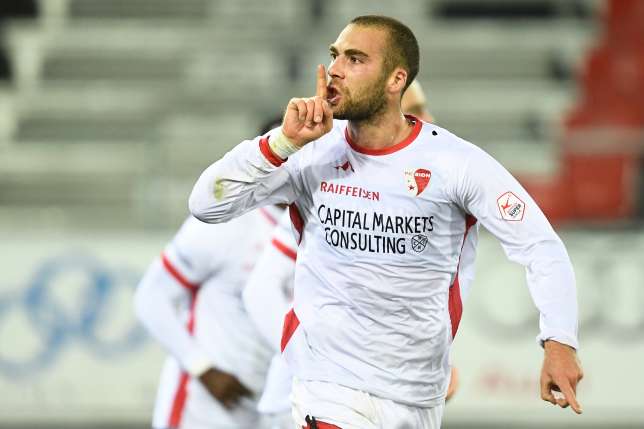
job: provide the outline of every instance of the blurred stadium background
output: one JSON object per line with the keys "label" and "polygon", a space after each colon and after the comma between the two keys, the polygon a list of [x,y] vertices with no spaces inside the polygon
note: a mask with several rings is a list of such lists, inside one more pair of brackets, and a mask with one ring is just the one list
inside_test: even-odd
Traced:
{"label": "blurred stadium background", "polygon": [[586,413],[578,417],[539,401],[538,384],[541,354],[534,341],[538,318],[529,298],[521,269],[507,262],[495,240],[483,233],[479,251],[477,282],[467,304],[452,358],[461,371],[461,390],[446,410],[444,428],[593,428],[644,427],[644,133],[644,0],[428,0],[385,2],[357,0],[1,0],[0,11],[0,428],[49,427],[148,428],[163,352],[141,331],[132,314],[131,295],[140,274],[172,235],[187,212],[187,196],[200,170],[242,139],[254,136],[263,120],[281,110],[290,97],[313,93],[315,64],[328,62],[327,46],[351,17],[372,12],[398,17],[414,29],[422,48],[420,77],[438,123],[487,150],[511,170],[540,203],[565,240],[577,271],[581,316],[581,358],[587,375],[578,392]]}

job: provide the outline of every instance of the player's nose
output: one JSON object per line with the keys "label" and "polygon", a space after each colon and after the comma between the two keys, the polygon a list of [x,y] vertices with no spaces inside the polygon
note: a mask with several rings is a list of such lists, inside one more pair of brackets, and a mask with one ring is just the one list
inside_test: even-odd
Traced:
{"label": "player's nose", "polygon": [[328,67],[327,73],[330,78],[340,78],[344,77],[344,73],[342,69],[341,62],[338,57],[337,59],[332,60]]}

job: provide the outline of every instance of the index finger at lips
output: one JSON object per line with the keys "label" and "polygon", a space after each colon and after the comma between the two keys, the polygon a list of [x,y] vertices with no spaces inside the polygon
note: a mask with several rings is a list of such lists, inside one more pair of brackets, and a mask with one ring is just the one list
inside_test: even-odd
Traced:
{"label": "index finger at lips", "polygon": [[324,65],[320,64],[317,68],[317,78],[316,91],[316,95],[326,100],[327,96],[327,84],[326,73]]}

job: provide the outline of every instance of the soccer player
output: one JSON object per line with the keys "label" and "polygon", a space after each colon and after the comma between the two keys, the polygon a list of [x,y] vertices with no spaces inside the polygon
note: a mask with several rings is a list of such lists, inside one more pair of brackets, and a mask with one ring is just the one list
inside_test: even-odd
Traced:
{"label": "soccer player", "polygon": [[[243,298],[249,315],[265,338],[278,352],[279,350],[282,324],[284,316],[292,305],[293,287],[293,279],[298,246],[291,231],[291,222],[289,214],[285,213],[280,220],[248,280],[244,289]],[[271,429],[292,429],[292,423],[289,398],[292,381],[290,373],[279,353],[272,361],[258,406],[259,411],[268,416],[268,421],[272,423]],[[427,107],[426,97],[420,84],[415,80],[404,93],[401,102],[402,111],[415,116],[427,122],[435,121]],[[452,365],[449,385],[445,398],[447,402],[454,394],[458,386],[458,372]]]}
{"label": "soccer player", "polygon": [[248,313],[260,332],[276,353],[271,362],[263,392],[258,404],[258,410],[265,416],[270,429],[293,429],[293,422],[289,397],[292,383],[292,376],[279,352],[282,327],[284,317],[292,305],[294,271],[297,254],[297,245],[291,229],[290,216],[286,212],[281,218],[273,232],[269,242],[265,247],[246,283],[243,293],[243,300]]}
{"label": "soccer player", "polygon": [[401,109],[405,114],[412,115],[426,122],[430,123],[434,123],[434,117],[429,111],[425,93],[422,87],[418,81],[414,79],[403,95],[401,101]]}
{"label": "soccer player", "polygon": [[153,420],[153,427],[190,429],[209,428],[253,428],[261,418],[256,410],[258,394],[262,391],[268,365],[273,354],[247,315],[241,300],[241,290],[252,267],[280,214],[275,207],[266,207],[247,214],[224,225],[209,225],[191,217],[187,219],[161,256],[152,263],[138,286],[135,296],[135,312],[149,332],[170,354],[164,365],[159,385]]}
{"label": "soccer player", "polygon": [[[542,399],[582,412],[574,391],[583,374],[577,356],[577,310],[574,274],[565,247],[531,197],[502,166],[480,149],[443,129],[401,112],[400,98],[418,72],[419,48],[413,33],[403,24],[388,17],[364,16],[353,19],[330,47],[329,82],[323,66],[318,67],[316,96],[290,100],[281,127],[267,135],[243,142],[204,171],[194,187],[189,203],[193,215],[207,222],[224,222],[263,204],[290,203],[291,218],[298,233],[299,246],[294,283],[294,306],[286,317],[280,346],[294,377],[292,399],[297,427],[324,428],[439,428],[449,371],[448,354],[460,321],[463,299],[471,282],[479,223],[500,241],[509,259],[525,266],[529,291],[541,315],[538,339],[545,349],[541,380]],[[564,397],[553,395],[559,389]]]}
{"label": "soccer player", "polygon": [[153,418],[153,428],[210,429],[259,427],[260,416],[257,412],[257,398],[263,389],[267,369],[274,352],[261,337],[245,311],[241,298],[242,289],[255,262],[283,210],[271,205],[249,213],[224,225],[209,225],[189,216],[163,252],[148,268],[137,289],[135,296],[135,312],[149,332],[169,353],[162,371]]}

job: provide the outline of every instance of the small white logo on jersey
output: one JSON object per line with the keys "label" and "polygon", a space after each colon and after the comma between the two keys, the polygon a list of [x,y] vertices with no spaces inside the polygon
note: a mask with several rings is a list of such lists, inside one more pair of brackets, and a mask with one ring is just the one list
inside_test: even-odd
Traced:
{"label": "small white logo on jersey", "polygon": [[424,169],[409,169],[404,172],[405,174],[406,188],[409,193],[415,196],[419,195],[425,190],[428,185],[430,181],[431,175],[431,171]]}
{"label": "small white logo on jersey", "polygon": [[520,221],[523,219],[525,210],[525,203],[518,197],[512,192],[508,191],[501,195],[497,200],[497,204],[499,208],[501,216],[504,220],[509,221]]}

